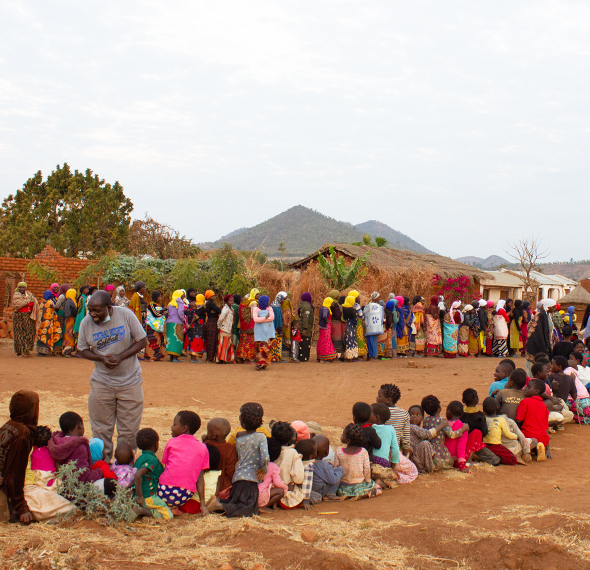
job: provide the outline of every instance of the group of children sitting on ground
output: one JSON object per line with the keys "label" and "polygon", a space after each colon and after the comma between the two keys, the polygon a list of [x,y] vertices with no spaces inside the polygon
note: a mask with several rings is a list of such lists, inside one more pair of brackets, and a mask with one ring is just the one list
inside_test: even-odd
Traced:
{"label": "group of children sitting on ground", "polygon": [[[480,412],[478,393],[470,388],[463,391],[462,402],[450,401],[442,418],[441,402],[432,394],[407,411],[397,406],[402,393],[394,384],[382,384],[374,404],[358,402],[352,407],[352,421],[344,428],[336,451],[317,423],[271,421],[268,429],[263,426],[263,407],[257,403],[246,403],[240,408],[239,427],[232,431],[227,418],[212,418],[200,442],[195,436],[202,422],[194,411],[180,411],[175,417],[161,461],[157,457],[160,436],[151,428],[140,429],[136,439],[138,458],[127,441],[117,443],[114,464],[107,463],[102,440],[84,438],[84,420],[75,412],[67,412],[59,418],[60,430],[52,434],[46,426],[37,427],[26,475],[34,474],[48,490],[55,490],[55,473],[59,465],[74,461],[81,481],[93,483],[111,498],[119,488],[134,488],[137,514],[167,519],[182,513],[224,512],[228,517],[249,516],[274,509],[312,508],[315,503],[379,496],[384,490],[414,481],[419,473],[455,468],[467,473],[474,462],[513,465],[550,459],[550,435],[574,418],[582,424],[590,415],[590,397],[577,372],[578,355],[573,353],[571,362],[559,354],[550,362],[546,354],[538,354],[530,378],[509,359],[500,362]],[[24,495],[35,520],[45,520],[73,508],[66,497],[31,497],[25,480]],[[11,465],[5,461],[0,469],[9,474]],[[10,507],[13,490],[5,489]],[[5,449],[0,458],[9,456]]]}

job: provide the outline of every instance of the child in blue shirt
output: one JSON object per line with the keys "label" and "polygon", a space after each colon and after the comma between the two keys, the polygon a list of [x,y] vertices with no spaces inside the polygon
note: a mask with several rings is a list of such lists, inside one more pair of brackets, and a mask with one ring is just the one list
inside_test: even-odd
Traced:
{"label": "child in blue shirt", "polygon": [[371,458],[371,474],[377,485],[383,488],[389,487],[392,488],[396,486],[398,478],[395,468],[400,461],[399,447],[395,430],[392,425],[385,425],[390,417],[390,411],[388,405],[381,403],[376,403],[371,405],[371,416],[370,420],[373,428],[381,440],[381,447],[377,448],[373,448],[373,452]]}

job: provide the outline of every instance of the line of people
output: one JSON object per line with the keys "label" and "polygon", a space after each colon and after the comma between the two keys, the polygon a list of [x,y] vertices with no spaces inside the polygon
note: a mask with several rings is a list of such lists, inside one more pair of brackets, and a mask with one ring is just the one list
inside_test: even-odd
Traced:
{"label": "line of people", "polygon": [[[272,300],[253,288],[248,295],[224,295],[222,305],[217,303],[214,290],[198,295],[194,288],[174,291],[168,304],[163,304],[163,294],[154,290],[149,301],[145,283],[140,281],[135,284],[133,295],[129,301],[123,286],[106,285],[105,289],[111,296],[114,305],[132,310],[147,333],[148,346],[139,358],[146,361],[168,360],[177,364],[186,356],[192,362],[243,363],[255,361],[258,370],[263,370],[273,362],[302,362],[309,361],[317,316],[317,360],[321,362],[384,359],[411,356],[415,357],[526,356],[528,374],[536,353],[545,352],[550,356],[554,344],[563,340],[565,330],[576,341],[578,330],[573,306],[564,311],[551,299],[540,300],[533,311],[530,302],[510,299],[495,302],[478,299],[466,304],[457,299],[447,308],[441,296],[433,295],[428,306],[422,296],[404,297],[390,293],[387,300],[381,300],[379,292],[373,292],[364,305],[358,291],[352,289],[346,296],[332,289],[319,307],[315,307],[310,292],[304,292],[295,311],[287,292],[281,291]],[[36,334],[39,356],[61,354],[66,357],[75,355],[80,324],[87,312],[88,300],[97,287],[82,286],[78,293],[68,285],[52,284],[40,305],[24,283],[19,283],[13,297],[14,315],[14,347],[17,355],[31,355]],[[590,305],[581,324],[585,340],[590,309]]]}

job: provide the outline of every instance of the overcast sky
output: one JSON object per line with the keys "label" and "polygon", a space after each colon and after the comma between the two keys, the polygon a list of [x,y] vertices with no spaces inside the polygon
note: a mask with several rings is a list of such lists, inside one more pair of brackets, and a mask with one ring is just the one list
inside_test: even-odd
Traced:
{"label": "overcast sky", "polygon": [[526,235],[540,236],[554,259],[590,258],[585,230],[590,202],[589,180],[590,6],[589,1],[330,1],[276,0],[121,2],[18,2],[2,0],[0,27],[0,195],[13,193],[40,168],[46,176],[57,163],[68,162],[72,168],[93,170],[110,182],[119,181],[135,205],[134,218],[146,212],[197,241],[214,240],[237,228],[254,225],[299,203],[333,217],[353,224],[376,218],[441,254],[450,256],[504,254],[508,242]]}

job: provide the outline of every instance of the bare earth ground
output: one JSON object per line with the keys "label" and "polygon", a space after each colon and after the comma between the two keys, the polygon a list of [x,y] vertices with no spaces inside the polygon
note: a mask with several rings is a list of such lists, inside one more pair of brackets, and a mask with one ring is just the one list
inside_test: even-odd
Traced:
{"label": "bare earth ground", "polygon": [[[587,495],[587,444],[590,427],[570,425],[551,439],[554,460],[525,467],[476,467],[470,475],[452,471],[419,477],[413,484],[396,488],[375,499],[318,505],[313,511],[296,510],[245,520],[227,520],[218,514],[207,518],[185,515],[167,524],[146,519],[114,528],[90,520],[66,521],[56,525],[0,525],[3,568],[174,568],[217,568],[224,563],[248,570],[258,564],[267,569],[363,569],[420,568],[527,569],[590,568],[590,520]],[[266,424],[270,419],[318,421],[335,446],[343,426],[351,420],[351,408],[355,401],[374,402],[380,383],[395,382],[402,390],[401,406],[407,408],[431,392],[440,398],[444,407],[467,387],[476,388],[483,400],[498,360],[479,358],[450,360],[438,359],[416,359],[416,363],[432,365],[429,369],[409,369],[407,360],[365,363],[280,364],[261,374],[251,365],[235,365],[143,363],[145,403],[143,426],[152,426],[161,434],[160,454],[168,437],[174,414],[183,408],[198,411],[205,425],[210,418],[223,414],[235,427],[240,404],[250,400],[263,404]],[[41,423],[56,429],[59,415],[70,408],[87,417],[86,401],[92,364],[78,359],[48,358],[16,359],[8,342],[0,344],[0,421],[5,421],[10,394],[19,389],[33,389],[41,392]],[[311,534],[312,543],[304,542],[302,535]]]}

